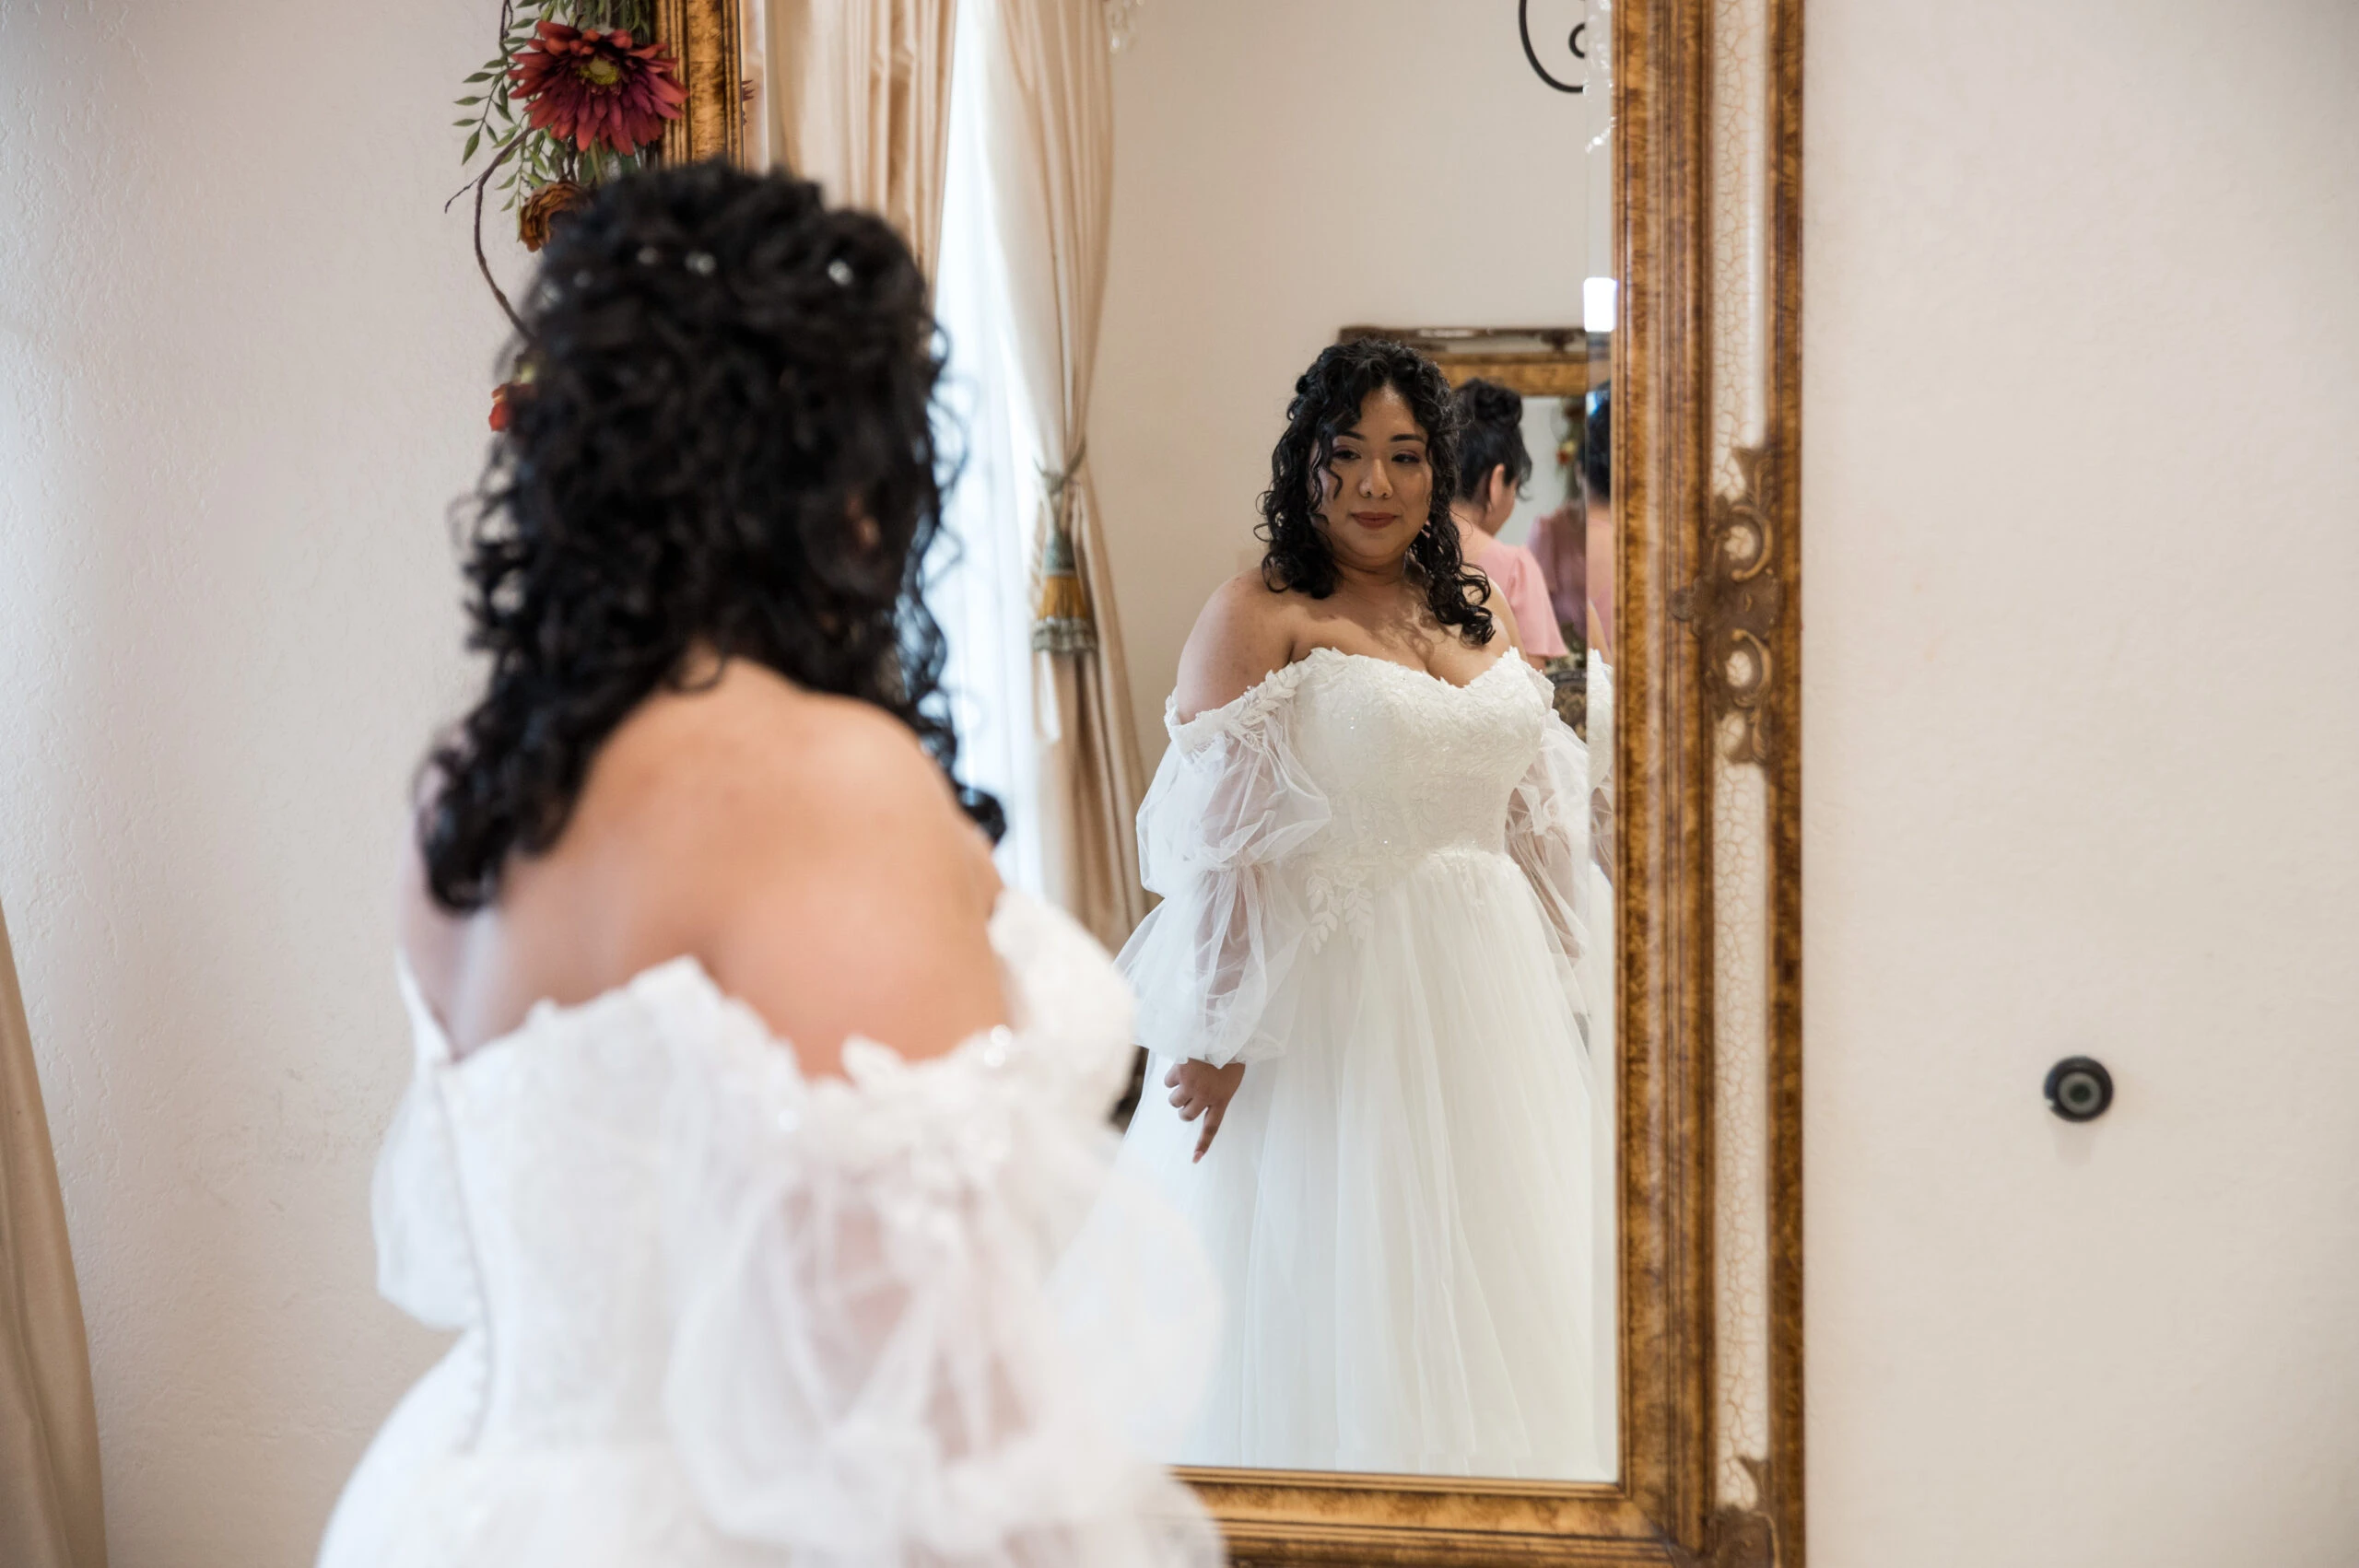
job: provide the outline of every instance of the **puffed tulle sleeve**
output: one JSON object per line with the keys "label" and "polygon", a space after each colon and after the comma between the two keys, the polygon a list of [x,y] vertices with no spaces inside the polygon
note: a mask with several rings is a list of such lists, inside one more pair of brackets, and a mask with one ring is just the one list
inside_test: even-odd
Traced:
{"label": "puffed tulle sleeve", "polygon": [[1508,852],[1524,872],[1541,906],[1547,929],[1564,961],[1564,972],[1577,1008],[1586,1015],[1573,974],[1588,946],[1587,928],[1593,879],[1589,876],[1590,805],[1588,749],[1577,734],[1554,715],[1549,681],[1528,664],[1525,670],[1549,710],[1539,753],[1510,796],[1506,837]]}
{"label": "puffed tulle sleeve", "polygon": [[455,1153],[436,1069],[441,1038],[405,960],[397,977],[412,1022],[417,1059],[413,1077],[381,1146],[371,1184],[371,1217],[378,1255],[378,1286],[382,1297],[429,1327],[450,1329],[466,1328],[481,1317],[481,1295],[457,1176]]}
{"label": "puffed tulle sleeve", "polygon": [[1286,862],[1331,822],[1329,802],[1297,759],[1290,739],[1288,699],[1306,664],[1286,666],[1230,704],[1170,727],[1171,742],[1138,816],[1142,883],[1163,899],[1128,941],[1118,961],[1138,993],[1137,1041],[1163,1059],[1195,1058],[1216,1066],[1277,1056],[1290,1032],[1278,1013],[1288,977],[1313,925],[1300,873]]}
{"label": "puffed tulle sleeve", "polygon": [[[716,996],[670,1107],[665,1202],[675,1330],[663,1398],[675,1454],[714,1526],[809,1568],[1081,1568],[1218,1563],[1219,1540],[1185,1490],[1136,1455],[1168,1451],[1191,1412],[1218,1314],[1202,1257],[1176,1215],[1106,1189],[1113,1143],[1104,1115],[1128,1067],[1127,994],[1093,944],[1053,910],[1008,899],[993,927],[1014,987],[1015,1024],[914,1065],[884,1047],[855,1040],[844,1051],[847,1079],[806,1080],[748,1010]],[[1090,1280],[1051,1293],[1055,1263],[1099,1203],[1119,1211],[1120,1248],[1094,1247]]]}

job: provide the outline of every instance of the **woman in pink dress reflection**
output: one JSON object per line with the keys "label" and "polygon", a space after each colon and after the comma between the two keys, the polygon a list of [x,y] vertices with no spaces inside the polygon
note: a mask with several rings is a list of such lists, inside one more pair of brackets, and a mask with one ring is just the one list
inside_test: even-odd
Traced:
{"label": "woman in pink dress reflection", "polygon": [[1502,383],[1477,378],[1460,385],[1454,396],[1461,425],[1456,495],[1451,506],[1464,559],[1490,579],[1510,608],[1525,653],[1536,660],[1564,657],[1567,652],[1539,564],[1530,551],[1496,537],[1514,510],[1520,490],[1532,473],[1532,461],[1522,434],[1522,398]]}

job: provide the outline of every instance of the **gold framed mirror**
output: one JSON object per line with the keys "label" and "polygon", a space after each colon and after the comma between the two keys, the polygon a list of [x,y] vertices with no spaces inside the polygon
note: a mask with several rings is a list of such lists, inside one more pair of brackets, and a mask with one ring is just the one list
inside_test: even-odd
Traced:
{"label": "gold framed mirror", "polygon": [[[1801,1563],[1803,1560],[1802,1367],[1799,391],[1801,0],[1592,0],[1586,27],[1608,31],[1611,275],[1621,280],[1604,360],[1616,393],[1611,437],[1615,646],[1613,877],[1616,896],[1612,1480],[1571,1480],[1244,1469],[1186,1470],[1242,1563]],[[690,101],[663,144],[666,158],[744,157],[756,0],[661,0],[658,27],[682,59]],[[1423,336],[1437,357],[1490,353],[1485,368],[1534,396],[1590,386],[1590,333],[1493,328],[1543,340],[1534,347]]]}

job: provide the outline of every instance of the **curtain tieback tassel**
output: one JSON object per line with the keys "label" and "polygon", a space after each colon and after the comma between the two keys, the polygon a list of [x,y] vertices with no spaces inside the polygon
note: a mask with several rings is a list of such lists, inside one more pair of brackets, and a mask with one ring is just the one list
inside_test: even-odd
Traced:
{"label": "curtain tieback tassel", "polygon": [[1040,561],[1040,589],[1031,642],[1035,651],[1074,656],[1095,651],[1097,640],[1086,593],[1080,576],[1069,525],[1074,482],[1084,457],[1077,450],[1070,465],[1061,473],[1043,472],[1048,484],[1049,521]]}

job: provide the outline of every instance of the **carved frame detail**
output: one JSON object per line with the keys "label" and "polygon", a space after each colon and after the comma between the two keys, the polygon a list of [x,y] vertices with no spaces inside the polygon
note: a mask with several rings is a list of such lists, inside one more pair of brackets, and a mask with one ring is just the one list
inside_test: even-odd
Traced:
{"label": "carved frame detail", "polygon": [[1337,335],[1339,343],[1376,337],[1408,343],[1435,362],[1453,387],[1477,377],[1495,380],[1525,398],[1579,397],[1590,390],[1591,356],[1604,353],[1603,342],[1595,342],[1579,327],[1502,328],[1414,328],[1355,325],[1344,328]]}
{"label": "carved frame detail", "polygon": [[740,162],[744,158],[746,87],[743,64],[741,0],[657,0],[655,27],[658,39],[671,47],[689,96],[680,117],[665,125],[660,154],[665,163],[699,161],[713,157]]}
{"label": "carved frame detail", "polygon": [[[1717,1568],[1800,1568],[1804,1562],[1802,1279],[1799,494],[1801,80],[1802,0],[1622,0],[1614,7],[1614,131],[1621,321],[1614,337],[1615,503],[1620,511],[1616,886],[1620,894],[1621,1466],[1615,1482],[1566,1483],[1241,1470],[1189,1473],[1241,1564],[1710,1564]],[[666,160],[744,156],[743,0],[658,0],[658,32],[681,56],[690,101],[663,142]]]}

